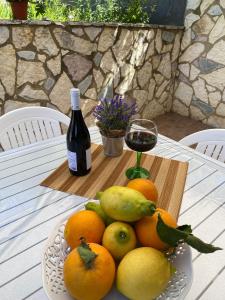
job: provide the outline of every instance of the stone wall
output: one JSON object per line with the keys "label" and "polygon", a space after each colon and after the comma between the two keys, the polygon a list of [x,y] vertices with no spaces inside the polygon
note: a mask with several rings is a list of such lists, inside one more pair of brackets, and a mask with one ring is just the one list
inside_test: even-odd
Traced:
{"label": "stone wall", "polygon": [[92,111],[101,96],[112,97],[116,94],[126,95],[130,99],[136,99],[139,111],[139,116],[146,118],[151,118],[171,110],[177,61],[180,49],[180,41],[182,34],[182,28],[157,26],[149,26],[141,27],[136,26],[93,24],[70,23],[64,24],[45,21],[39,22],[12,22],[0,21],[0,104],[1,114],[20,107],[35,105],[36,106],[45,106],[57,109],[69,115],[70,109],[69,89],[74,86],[80,88],[82,101],[82,108],[88,125],[93,125]]}
{"label": "stone wall", "polygon": [[185,25],[185,30],[181,46],[181,52],[179,60],[179,75],[177,80],[173,106],[173,111],[177,112],[182,115],[191,117],[212,126],[225,128],[225,17],[225,0],[188,0]]}

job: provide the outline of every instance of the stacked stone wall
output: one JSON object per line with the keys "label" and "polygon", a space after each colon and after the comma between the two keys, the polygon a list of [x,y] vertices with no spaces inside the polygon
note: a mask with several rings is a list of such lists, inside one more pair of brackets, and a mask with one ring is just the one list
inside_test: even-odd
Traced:
{"label": "stacked stone wall", "polygon": [[45,21],[39,22],[12,22],[0,21],[0,108],[2,114],[17,108],[27,106],[44,106],[57,109],[66,114],[70,114],[70,102],[69,89],[74,86],[79,88],[81,92],[82,108],[88,126],[95,124],[91,112],[101,97],[112,97],[116,94],[124,95],[129,99],[136,99],[138,106],[138,113],[141,118],[152,118],[171,110],[177,66],[177,60],[179,55],[182,32],[182,28],[159,26],[148,26],[144,27],[116,25],[70,23],[64,24]]}
{"label": "stacked stone wall", "polygon": [[200,120],[204,123],[212,126],[225,128],[225,0],[188,0],[185,24],[185,30],[181,45],[181,50],[178,69],[179,73],[176,85],[173,105],[172,109],[179,114]]}

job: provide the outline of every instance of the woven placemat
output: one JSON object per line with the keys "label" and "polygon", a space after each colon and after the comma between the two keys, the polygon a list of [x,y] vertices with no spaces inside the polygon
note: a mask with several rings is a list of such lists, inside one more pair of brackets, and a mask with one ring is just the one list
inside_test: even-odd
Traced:
{"label": "woven placemat", "polygon": [[[41,185],[57,190],[90,198],[94,198],[98,191],[103,191],[107,188],[113,185],[126,185],[128,181],[125,175],[125,171],[130,167],[135,165],[136,159],[136,154],[134,151],[124,150],[121,156],[113,158],[104,156],[102,145],[92,144],[92,170],[88,175],[81,177],[76,177],[71,175],[68,169],[68,162],[66,161],[60,166],[41,183]],[[146,168],[151,172],[151,178],[156,184],[159,194],[157,206],[167,210],[177,219],[179,214],[188,167],[188,163],[152,155],[143,154],[141,165]]]}

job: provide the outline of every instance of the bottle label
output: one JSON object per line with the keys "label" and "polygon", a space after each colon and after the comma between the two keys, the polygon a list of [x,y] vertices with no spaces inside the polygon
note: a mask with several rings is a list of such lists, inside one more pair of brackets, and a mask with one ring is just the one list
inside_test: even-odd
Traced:
{"label": "bottle label", "polygon": [[86,150],[86,160],[87,170],[91,168],[91,148],[90,148]]}
{"label": "bottle label", "polygon": [[77,154],[74,152],[72,152],[68,150],[67,152],[68,160],[69,169],[71,169],[73,171],[77,171]]}
{"label": "bottle label", "polygon": [[[68,150],[67,152],[68,160],[69,169],[71,169],[73,171],[77,171],[77,154],[74,152],[72,152]],[[91,148],[90,148],[86,150],[86,168],[87,170],[91,168]]]}

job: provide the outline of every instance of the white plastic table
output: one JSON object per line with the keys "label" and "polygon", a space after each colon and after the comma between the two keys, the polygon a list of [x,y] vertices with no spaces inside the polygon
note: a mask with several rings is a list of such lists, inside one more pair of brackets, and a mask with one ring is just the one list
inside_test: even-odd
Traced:
{"label": "white plastic table", "polygon": [[[44,142],[1,153],[0,158],[0,300],[19,300],[23,299],[36,300],[46,300],[47,298],[42,287],[41,268],[41,254],[47,238],[56,224],[69,212],[73,212],[74,208],[87,199],[71,195],[40,186],[40,182],[61,164],[66,159],[66,152],[65,135]],[[159,136],[159,144],[150,152],[161,156],[189,162],[188,174],[179,219],[179,224],[191,224],[194,230],[194,234],[204,240],[225,249],[225,165],[215,161],[163,136]],[[192,250],[194,278],[192,287],[186,299],[191,300],[199,299],[206,300],[225,300],[225,251],[218,251],[212,254],[205,255]],[[101,139],[97,130],[93,126],[90,130],[92,142],[101,143]]]}

